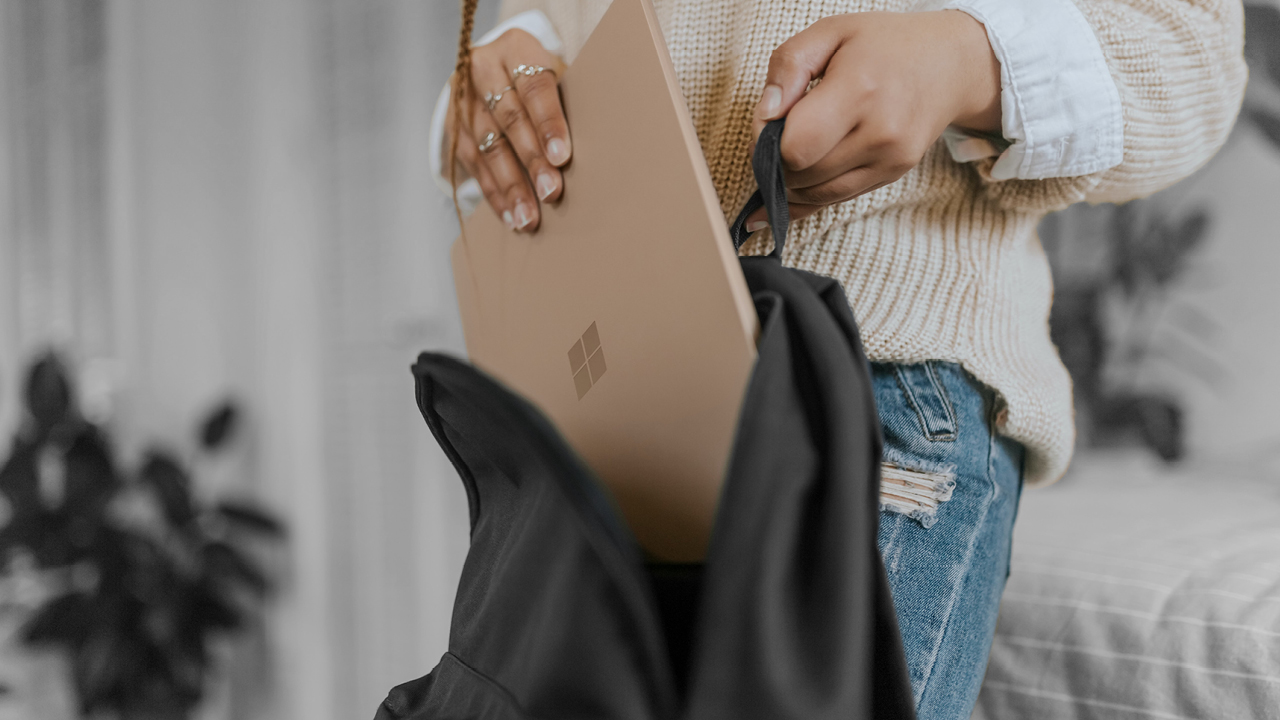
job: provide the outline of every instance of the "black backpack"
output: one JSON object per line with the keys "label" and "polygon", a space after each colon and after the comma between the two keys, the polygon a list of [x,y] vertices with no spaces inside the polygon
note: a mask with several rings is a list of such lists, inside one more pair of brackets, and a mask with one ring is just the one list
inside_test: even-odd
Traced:
{"label": "black backpack", "polygon": [[435,437],[458,470],[468,494],[472,534],[453,612],[449,650],[430,674],[394,688],[379,708],[375,720],[587,720],[912,719],[913,701],[890,592],[876,544],[881,440],[867,363],[844,292],[836,281],[780,265],[788,218],[778,146],[783,122],[775,120],[762,134],[753,160],[759,189],[731,227],[735,246],[745,241],[745,216],[767,204],[776,247],[770,256],[740,259],[761,322],[758,359],[748,386],[705,565],[649,565],[593,475],[537,409],[473,367],[444,355],[423,352],[414,366],[418,405]]}

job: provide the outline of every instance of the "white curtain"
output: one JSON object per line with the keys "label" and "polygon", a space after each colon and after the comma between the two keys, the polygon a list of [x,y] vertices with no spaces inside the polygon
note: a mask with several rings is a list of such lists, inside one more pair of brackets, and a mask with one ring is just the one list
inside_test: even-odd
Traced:
{"label": "white curtain", "polygon": [[462,350],[446,250],[457,232],[451,207],[428,177],[426,137],[431,105],[453,62],[458,5],[448,0],[417,2],[386,0],[15,0],[0,4],[0,431],[7,437],[17,418],[19,373],[35,351],[53,344],[73,359],[122,443],[133,452],[150,440],[186,445],[198,415],[223,394],[241,398],[248,414],[240,459],[206,479],[202,492],[252,494],[285,518],[290,529],[284,590],[271,612],[267,671],[237,670],[270,680],[265,697],[223,693],[205,716],[317,719],[370,717],[389,686],[427,672],[446,647],[450,606],[467,543],[466,496],[415,409],[409,366],[420,348]]}

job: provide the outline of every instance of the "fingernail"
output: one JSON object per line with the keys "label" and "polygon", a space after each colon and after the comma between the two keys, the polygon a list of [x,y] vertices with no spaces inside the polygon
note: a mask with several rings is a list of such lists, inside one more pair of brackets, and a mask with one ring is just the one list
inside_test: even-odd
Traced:
{"label": "fingernail", "polygon": [[538,194],[540,200],[546,200],[556,190],[556,185],[553,177],[547,173],[543,173],[538,175],[537,184]]}
{"label": "fingernail", "polygon": [[514,222],[512,214],[509,210],[503,210],[502,217],[509,230],[514,230],[515,228]]}
{"label": "fingernail", "polygon": [[569,157],[569,152],[566,143],[558,138],[553,138],[548,142],[547,149],[547,154],[550,161],[555,165],[559,165],[567,161]]}
{"label": "fingernail", "polygon": [[779,107],[781,102],[781,88],[775,85],[767,85],[764,91],[758,109],[759,116],[764,119],[770,119],[775,114]]}
{"label": "fingernail", "polygon": [[768,227],[768,221],[758,220],[756,221],[748,222],[746,225],[747,232],[752,233]]}
{"label": "fingernail", "polygon": [[516,229],[522,229],[529,225],[533,218],[526,205],[522,200],[516,204],[515,219]]}

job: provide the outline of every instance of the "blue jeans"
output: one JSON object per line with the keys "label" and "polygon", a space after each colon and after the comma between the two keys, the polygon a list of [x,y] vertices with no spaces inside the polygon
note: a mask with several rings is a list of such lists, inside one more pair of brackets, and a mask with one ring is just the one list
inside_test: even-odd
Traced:
{"label": "blue jeans", "polygon": [[904,645],[919,720],[968,720],[976,701],[993,638],[998,607],[1008,573],[1012,531],[1021,489],[1024,450],[1021,444],[995,433],[998,397],[957,364],[931,361],[917,365],[872,363],[873,384],[885,442],[878,545],[887,571]]}

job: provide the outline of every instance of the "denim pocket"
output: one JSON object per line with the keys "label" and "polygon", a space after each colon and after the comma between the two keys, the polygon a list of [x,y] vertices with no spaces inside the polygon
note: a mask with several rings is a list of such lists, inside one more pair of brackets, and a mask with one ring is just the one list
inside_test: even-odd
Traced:
{"label": "denim pocket", "polygon": [[895,364],[894,368],[897,379],[907,401],[918,417],[923,435],[931,442],[955,442],[957,435],[957,425],[955,409],[943,383],[939,377],[935,361],[927,361],[919,364]]}

